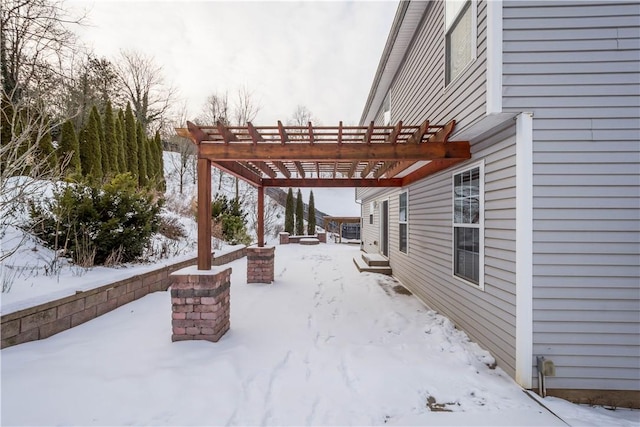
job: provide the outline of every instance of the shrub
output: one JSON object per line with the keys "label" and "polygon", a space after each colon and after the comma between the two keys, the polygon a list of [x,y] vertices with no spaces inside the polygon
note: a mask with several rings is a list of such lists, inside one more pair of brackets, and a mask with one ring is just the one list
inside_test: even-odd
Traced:
{"label": "shrub", "polygon": [[32,202],[30,207],[31,219],[35,234],[55,249],[62,249],[71,254],[75,262],[84,265],[92,258],[95,265],[118,259],[124,262],[132,261],[141,256],[153,233],[158,231],[161,202],[155,199],[149,194],[137,189],[137,180],[129,173],[118,175],[101,188],[95,185],[77,184],[68,185],[55,193],[53,200],[43,207]]}
{"label": "shrub", "polygon": [[251,243],[251,239],[247,232],[246,223],[246,218],[247,214],[243,211],[241,201],[236,198],[229,200],[225,195],[217,195],[212,202],[212,218],[214,225],[218,224],[221,228],[223,239],[227,242],[233,244],[243,244],[247,245]]}

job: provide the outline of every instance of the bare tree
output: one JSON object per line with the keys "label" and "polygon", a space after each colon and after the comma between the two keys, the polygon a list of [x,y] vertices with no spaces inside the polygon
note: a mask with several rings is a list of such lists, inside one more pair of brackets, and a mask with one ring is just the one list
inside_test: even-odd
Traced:
{"label": "bare tree", "polygon": [[194,165],[196,157],[196,149],[192,142],[180,137],[176,136],[170,139],[170,141],[173,147],[177,149],[178,156],[171,156],[170,161],[174,171],[177,173],[179,180],[179,195],[183,194],[184,185],[189,174],[195,175],[195,169]]}
{"label": "bare tree", "polygon": [[229,115],[229,105],[227,92],[225,92],[220,94],[214,93],[208,96],[203,108],[203,114],[200,119],[200,120],[206,124],[216,124],[218,121],[226,125],[230,124]]}
{"label": "bare tree", "polygon": [[315,122],[317,121],[310,110],[306,106],[302,105],[298,105],[295,110],[292,116],[287,123],[292,126],[307,126],[309,122]]}
{"label": "bare tree", "polygon": [[[4,235],[10,227],[20,228],[25,226],[24,219],[29,200],[42,196],[52,181],[61,180],[61,173],[68,158],[59,160],[63,167],[58,167],[50,161],[55,153],[43,153],[42,148],[50,136],[51,130],[54,126],[40,108],[20,102],[14,102],[3,98],[3,103],[1,111],[2,131],[2,142],[0,146],[0,236]],[[0,261],[8,257],[21,247],[23,240],[3,248],[0,252]]]}
{"label": "bare tree", "polygon": [[241,87],[237,93],[237,99],[234,108],[234,116],[235,124],[239,126],[243,126],[255,119],[261,108],[255,99],[253,93],[249,91],[246,87]]}
{"label": "bare tree", "polygon": [[75,50],[76,37],[66,26],[71,23],[81,24],[84,20],[84,16],[76,18],[70,16],[64,8],[62,0],[3,0],[0,10],[0,75],[4,94],[14,102],[27,95],[25,92],[45,92],[52,77],[60,74],[61,64],[70,53]]}
{"label": "bare tree", "polygon": [[117,64],[118,73],[125,91],[137,118],[147,132],[151,131],[150,126],[154,123],[157,129],[161,128],[173,101],[176,91],[173,87],[165,84],[162,72],[162,67],[156,64],[153,58],[136,51],[121,51],[121,61]]}

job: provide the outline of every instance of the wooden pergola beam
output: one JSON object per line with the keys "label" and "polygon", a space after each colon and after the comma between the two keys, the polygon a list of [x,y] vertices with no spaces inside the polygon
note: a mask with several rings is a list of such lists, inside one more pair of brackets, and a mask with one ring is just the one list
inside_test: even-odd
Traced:
{"label": "wooden pergola beam", "polygon": [[226,145],[227,144],[232,141],[238,141],[238,139],[235,134],[232,133],[221,121],[217,121],[216,125],[219,133],[221,134]]}
{"label": "wooden pergola beam", "polygon": [[212,162],[213,166],[214,166],[234,176],[244,180],[257,187],[261,185],[262,178],[259,175],[236,162],[224,161],[216,161]]}
{"label": "wooden pergola beam", "polygon": [[366,178],[377,163],[378,162],[373,161],[369,161],[367,165],[364,170],[360,173],[361,178]]}
{"label": "wooden pergola beam", "polygon": [[285,179],[279,178],[273,179],[263,178],[261,184],[265,187],[297,187],[316,188],[320,187],[335,188],[347,188],[351,187],[355,188],[370,187],[397,187],[402,186],[403,179],[367,179],[329,178],[297,178]]}
{"label": "wooden pergola beam", "polygon": [[357,161],[352,162],[352,163],[347,176],[349,177],[347,178],[352,178],[359,164],[359,162]]}
{"label": "wooden pergola beam", "polygon": [[263,137],[256,129],[251,122],[247,122],[247,127],[250,137],[251,135],[252,140],[254,143],[261,142],[265,141]]}
{"label": "wooden pergola beam", "polygon": [[277,174],[277,173],[270,168],[265,162],[260,162],[254,161],[253,164],[256,167],[261,171],[271,178],[276,178]]}
{"label": "wooden pergola beam", "polygon": [[[294,161],[294,164],[296,169],[298,173],[301,178],[305,178],[305,172],[301,162],[297,161]],[[289,178],[288,176],[287,178]]]}
{"label": "wooden pergola beam", "polygon": [[291,177],[291,173],[281,161],[273,161],[274,166],[287,178],[289,178]]}
{"label": "wooden pergola beam", "polygon": [[424,178],[435,173],[448,168],[467,159],[437,159],[432,161],[426,165],[407,175],[401,179],[403,186],[405,186]]}
{"label": "wooden pergola beam", "polygon": [[453,142],[432,142],[421,144],[373,144],[369,145],[361,144],[338,144],[332,143],[314,144],[312,148],[309,144],[291,143],[285,145],[265,143],[261,144],[243,143],[226,143],[202,142],[199,146],[200,157],[208,158],[213,161],[225,160],[242,161],[262,161],[266,160],[293,161],[352,161],[368,159],[372,161],[384,161],[403,160],[408,161],[431,160],[441,158],[464,158],[468,156],[470,151],[469,141],[457,141]]}

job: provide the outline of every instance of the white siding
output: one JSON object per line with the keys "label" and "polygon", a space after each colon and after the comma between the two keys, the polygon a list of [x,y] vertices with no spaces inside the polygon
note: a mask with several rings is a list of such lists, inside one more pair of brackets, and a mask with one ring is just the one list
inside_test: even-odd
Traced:
{"label": "white siding", "polygon": [[534,355],[543,355],[555,362],[557,376],[548,379],[547,388],[637,390],[640,383],[640,120],[640,28],[640,5],[636,2],[574,2],[568,3],[504,1],[503,104],[505,111],[530,111],[534,113],[533,149],[534,289]]}

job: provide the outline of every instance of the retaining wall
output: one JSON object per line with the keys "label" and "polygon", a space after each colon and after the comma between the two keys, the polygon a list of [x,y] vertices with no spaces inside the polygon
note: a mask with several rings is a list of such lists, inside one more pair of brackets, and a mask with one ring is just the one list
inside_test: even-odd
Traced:
{"label": "retaining wall", "polygon": [[[0,324],[1,340],[0,349],[31,341],[48,338],[53,335],[93,319],[132,301],[136,300],[151,292],[166,291],[171,283],[170,274],[178,270],[192,265],[197,262],[197,257],[181,262],[86,291],[79,291],[73,295],[1,316]],[[222,265],[246,256],[246,246],[234,251],[222,254],[213,258],[213,264],[217,266]]]}

